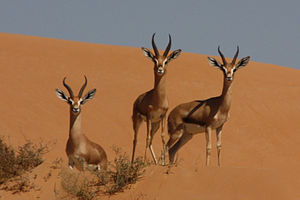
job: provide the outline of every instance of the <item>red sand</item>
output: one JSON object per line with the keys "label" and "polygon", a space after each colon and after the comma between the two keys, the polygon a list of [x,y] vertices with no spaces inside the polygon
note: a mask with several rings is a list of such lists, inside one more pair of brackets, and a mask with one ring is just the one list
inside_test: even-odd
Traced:
{"label": "red sand", "polygon": [[[61,157],[66,162],[65,145],[68,137],[69,117],[69,106],[55,96],[55,88],[65,89],[62,85],[62,77],[67,76],[69,85],[77,92],[84,80],[83,75],[88,76],[88,85],[86,90],[97,88],[96,97],[83,106],[83,129],[88,137],[102,146],[106,151],[110,161],[114,154],[110,147],[116,145],[131,154],[133,134],[131,119],[132,104],[137,96],[153,87],[153,63],[144,56],[139,48],[135,48],[84,43],[10,34],[0,34],[0,90],[2,94],[0,112],[0,133],[6,137],[10,144],[14,146],[22,144],[28,139],[34,142],[45,141],[56,142],[50,152],[45,155],[46,161],[30,174],[38,176],[34,181],[41,189],[14,195],[1,191],[0,196],[4,199],[55,199],[54,186],[59,183],[58,171],[53,170],[49,167],[54,160]],[[160,200],[203,199],[207,200],[220,199],[226,200],[243,199],[274,199],[300,199],[300,161],[299,157],[300,125],[299,121],[300,105],[300,70],[293,69],[250,61],[248,66],[238,71],[235,75],[232,104],[229,121],[224,126],[223,133],[222,168],[217,168],[215,134],[213,138],[213,150],[211,166],[205,168],[205,139],[204,134],[197,135],[179,151],[179,166],[171,168],[170,173],[166,175],[167,167],[149,166],[143,179],[124,192],[111,197],[111,199],[153,199]],[[188,53],[182,53],[179,58],[169,63],[167,86],[170,110],[180,103],[219,95],[222,87],[222,73],[208,64],[206,56]],[[143,155],[145,144],[145,125],[143,125],[138,138],[137,155]],[[160,156],[161,146],[159,131],[154,140],[154,150]],[[44,178],[51,169],[52,175],[46,182]],[[245,56],[241,47],[240,58]],[[148,44],[142,44],[150,47],[150,39]]]}

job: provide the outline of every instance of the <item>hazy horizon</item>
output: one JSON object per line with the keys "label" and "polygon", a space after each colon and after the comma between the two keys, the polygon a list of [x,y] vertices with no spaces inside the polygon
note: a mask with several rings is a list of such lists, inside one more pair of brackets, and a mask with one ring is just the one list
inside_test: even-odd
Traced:
{"label": "hazy horizon", "polygon": [[115,45],[137,47],[145,46],[151,48],[151,35],[156,32],[156,41],[158,48],[164,49],[168,41],[168,33],[172,35],[172,49],[180,48],[184,51],[200,54],[218,55],[216,47],[220,46],[225,56],[232,57],[236,50],[236,45],[240,47],[240,57],[250,55],[252,61],[267,63],[300,69],[299,61],[295,59],[300,51],[300,14],[298,10],[300,2],[295,0],[288,0],[284,2],[277,0],[273,1],[263,0],[245,1],[229,0],[225,2],[210,1],[206,0],[200,2],[195,0],[181,1],[166,0],[162,1],[155,0],[149,1],[135,0],[123,1],[119,0],[113,1],[106,0],[100,1],[93,0],[83,1],[78,0],[66,1],[53,0],[49,1],[29,0],[22,2],[14,2],[6,0],[0,2],[0,21],[1,25],[0,32],[30,35],[76,41]]}

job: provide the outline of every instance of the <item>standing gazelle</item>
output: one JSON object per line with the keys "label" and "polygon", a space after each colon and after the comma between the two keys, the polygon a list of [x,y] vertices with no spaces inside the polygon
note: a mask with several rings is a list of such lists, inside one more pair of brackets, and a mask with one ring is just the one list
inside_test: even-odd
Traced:
{"label": "standing gazelle", "polygon": [[197,100],[179,105],[172,110],[168,118],[168,129],[170,138],[167,144],[167,148],[169,151],[169,157],[170,163],[173,163],[176,152],[193,137],[194,134],[205,132],[206,136],[206,165],[208,166],[210,162],[211,146],[211,131],[216,128],[218,157],[218,166],[220,166],[221,140],[221,134],[224,123],[227,121],[231,104],[232,90],[232,85],[235,71],[242,67],[246,66],[248,64],[250,57],[248,56],[243,58],[235,65],[239,50],[237,46],[237,51],[231,63],[227,63],[225,58],[218,47],[218,51],[224,64],[219,63],[215,58],[208,57],[208,60],[211,65],[220,69],[224,75],[222,95],[204,100]]}
{"label": "standing gazelle", "polygon": [[154,87],[153,89],[142,94],[135,100],[133,107],[133,112],[132,117],[134,133],[133,147],[132,154],[132,162],[134,161],[135,151],[136,146],[137,142],[137,136],[139,128],[143,120],[145,120],[147,125],[147,133],[146,146],[144,158],[146,160],[147,149],[149,148],[151,152],[155,164],[157,164],[157,160],[154,152],[152,146],[152,140],[154,135],[157,131],[161,125],[161,134],[163,146],[162,157],[164,157],[165,149],[164,131],[165,127],[166,119],[166,113],[168,109],[168,102],[166,92],[166,84],[167,64],[172,60],[176,58],[180,55],[181,50],[179,49],[174,51],[168,56],[171,46],[171,37],[169,34],[169,42],[166,49],[162,55],[160,55],[155,43],[154,40],[155,32],[152,37],[152,44],[155,55],[152,54],[151,51],[146,48],[142,47],[142,50],[145,56],[151,59],[154,63]]}
{"label": "standing gazelle", "polygon": [[56,89],[56,93],[59,98],[67,102],[70,106],[70,125],[69,136],[66,147],[66,151],[69,161],[69,166],[72,170],[75,165],[78,169],[83,170],[87,167],[90,169],[98,169],[98,170],[107,168],[107,156],[103,148],[99,145],[91,141],[83,134],[81,126],[81,105],[82,105],[93,98],[96,92],[96,89],[90,90],[83,98],[82,95],[84,90],[87,84],[87,79],[85,75],[85,82],[82,86],[79,92],[78,96],[74,96],[72,89],[65,82],[66,76],[63,80],[63,84],[69,92],[70,96],[69,98],[62,90]]}

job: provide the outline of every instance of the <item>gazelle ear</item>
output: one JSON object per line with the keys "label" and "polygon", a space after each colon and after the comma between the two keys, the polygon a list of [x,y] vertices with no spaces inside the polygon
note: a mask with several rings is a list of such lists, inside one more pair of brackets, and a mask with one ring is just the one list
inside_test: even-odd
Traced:
{"label": "gazelle ear", "polygon": [[66,95],[62,90],[56,89],[56,93],[57,97],[64,101],[69,102],[69,99]]}
{"label": "gazelle ear", "polygon": [[247,65],[250,59],[250,56],[249,56],[242,58],[238,63],[236,66],[236,70],[237,69],[241,68]]}
{"label": "gazelle ear", "polygon": [[153,60],[154,61],[155,60],[155,56],[153,55],[149,49],[142,47],[141,48],[145,56]]}
{"label": "gazelle ear", "polygon": [[168,57],[165,63],[166,64],[170,62],[171,60],[175,59],[180,55],[181,51],[181,49],[176,49],[178,50],[173,51]]}
{"label": "gazelle ear", "polygon": [[211,57],[208,57],[208,61],[210,65],[214,67],[221,68],[222,67],[220,63],[215,59]]}
{"label": "gazelle ear", "polygon": [[87,101],[92,99],[95,95],[96,91],[96,89],[92,89],[94,90],[90,90],[83,98],[81,104],[83,104],[87,102]]}

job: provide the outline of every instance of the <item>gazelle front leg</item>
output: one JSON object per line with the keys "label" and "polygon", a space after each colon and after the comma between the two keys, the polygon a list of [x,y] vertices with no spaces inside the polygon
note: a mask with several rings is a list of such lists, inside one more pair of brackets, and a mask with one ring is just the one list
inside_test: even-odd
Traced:
{"label": "gazelle front leg", "polygon": [[69,161],[68,162],[69,168],[73,170],[74,168],[74,162],[71,156],[69,156],[68,159]]}
{"label": "gazelle front leg", "polygon": [[209,166],[210,162],[211,150],[211,127],[207,126],[209,127],[206,127],[206,133],[205,131],[206,137],[206,166]]}
{"label": "gazelle front leg", "polygon": [[161,131],[162,145],[163,145],[162,150],[161,159],[162,163],[161,163],[164,167],[165,163],[165,152],[166,148],[165,135],[165,128],[166,120],[166,116],[164,116],[161,121]]}
{"label": "gazelle front leg", "polygon": [[221,154],[221,138],[223,125],[222,125],[216,129],[217,142],[217,146],[218,160],[218,165],[220,168]]}
{"label": "gazelle front leg", "polygon": [[[146,146],[144,160],[144,162],[146,162],[147,150],[149,148],[154,162],[156,166],[157,163],[157,160],[152,146],[152,142],[153,136],[157,130],[159,126],[159,123],[151,123],[151,121],[148,117],[147,119],[147,131]],[[151,129],[150,127],[151,125]]]}
{"label": "gazelle front leg", "polygon": [[146,121],[147,131],[146,142],[146,146],[144,156],[144,162],[146,162],[147,158],[146,159],[147,155],[147,151],[150,144],[151,135],[150,134],[150,128],[151,120],[147,117]]}
{"label": "gazelle front leg", "polygon": [[157,164],[157,160],[152,146],[152,141],[154,137],[154,135],[157,131],[159,129],[160,123],[161,122],[154,122],[156,123],[151,123],[150,136],[150,141],[149,146],[152,157],[155,164],[155,165]]}

